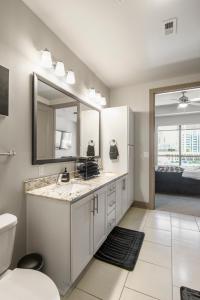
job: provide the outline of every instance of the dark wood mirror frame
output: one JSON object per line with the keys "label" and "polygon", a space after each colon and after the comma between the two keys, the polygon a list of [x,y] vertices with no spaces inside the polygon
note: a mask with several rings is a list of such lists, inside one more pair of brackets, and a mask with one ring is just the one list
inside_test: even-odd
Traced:
{"label": "dark wood mirror frame", "polygon": [[[101,128],[100,130],[101,122],[101,110],[85,102],[73,94],[55,84],[41,76],[36,73],[33,73],[32,94],[32,164],[35,165],[39,165],[51,163],[67,162],[72,161],[76,161],[79,156],[73,156],[62,158],[49,159],[39,160],[37,158],[37,99],[38,85],[38,81],[40,81],[46,84],[60,92],[75,100],[80,104],[82,104],[91,108],[99,112],[99,155],[94,157],[99,158],[100,158],[101,152],[100,153],[101,147]],[[79,128],[77,136],[78,140],[79,154],[80,152],[80,116],[78,113],[78,128]]]}

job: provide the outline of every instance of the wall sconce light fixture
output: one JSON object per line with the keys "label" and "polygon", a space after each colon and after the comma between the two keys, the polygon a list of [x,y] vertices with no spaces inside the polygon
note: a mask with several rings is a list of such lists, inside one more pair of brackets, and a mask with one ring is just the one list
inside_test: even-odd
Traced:
{"label": "wall sconce light fixture", "polygon": [[60,61],[58,61],[55,66],[55,75],[59,77],[64,77],[66,73],[65,74],[65,70],[64,63]]}
{"label": "wall sconce light fixture", "polygon": [[44,68],[50,68],[48,69],[52,68],[53,65],[51,53],[46,47],[45,49],[41,51],[41,63]]}
{"label": "wall sconce light fixture", "polygon": [[75,84],[76,80],[74,71],[70,70],[68,72],[67,70],[66,82],[71,85]]}

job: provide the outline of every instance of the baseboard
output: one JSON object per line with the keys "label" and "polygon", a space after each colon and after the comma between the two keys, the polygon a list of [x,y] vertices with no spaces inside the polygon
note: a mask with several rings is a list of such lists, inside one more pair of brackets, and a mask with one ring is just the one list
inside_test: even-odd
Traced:
{"label": "baseboard", "polygon": [[135,201],[134,200],[133,206],[135,207],[147,209],[151,209],[150,206],[150,204],[145,202]]}

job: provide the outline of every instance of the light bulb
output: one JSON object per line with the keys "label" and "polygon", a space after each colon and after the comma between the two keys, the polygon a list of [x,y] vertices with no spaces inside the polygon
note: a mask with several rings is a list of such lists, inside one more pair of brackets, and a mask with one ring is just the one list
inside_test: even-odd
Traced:
{"label": "light bulb", "polygon": [[41,65],[45,68],[52,68],[53,62],[52,64],[52,59],[51,52],[47,49],[45,49],[41,51]]}
{"label": "light bulb", "polygon": [[66,82],[71,85],[75,84],[76,80],[75,77],[75,73],[71,70],[70,69],[67,73]]}
{"label": "light bulb", "polygon": [[94,88],[90,88],[89,91],[89,97],[92,99],[94,99],[96,95],[96,92]]}
{"label": "light bulb", "polygon": [[186,108],[188,105],[188,103],[183,103],[185,102],[179,104],[179,108]]}
{"label": "light bulb", "polygon": [[65,76],[65,70],[64,63],[60,61],[59,60],[56,64],[55,69],[55,75],[59,77],[61,77]]}
{"label": "light bulb", "polygon": [[99,105],[101,105],[101,93],[99,92],[96,93],[95,102]]}
{"label": "light bulb", "polygon": [[104,96],[102,97],[101,98],[101,105],[104,106],[107,104],[106,99]]}

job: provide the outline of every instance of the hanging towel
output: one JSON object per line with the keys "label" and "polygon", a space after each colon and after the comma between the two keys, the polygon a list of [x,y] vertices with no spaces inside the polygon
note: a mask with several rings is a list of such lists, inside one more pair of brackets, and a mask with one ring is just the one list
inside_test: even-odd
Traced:
{"label": "hanging towel", "polygon": [[111,160],[115,160],[118,159],[119,153],[117,145],[116,144],[114,145],[110,145],[110,153],[109,151],[110,158]]}
{"label": "hanging towel", "polygon": [[94,145],[88,145],[87,152],[87,156],[95,156],[95,149]]}

